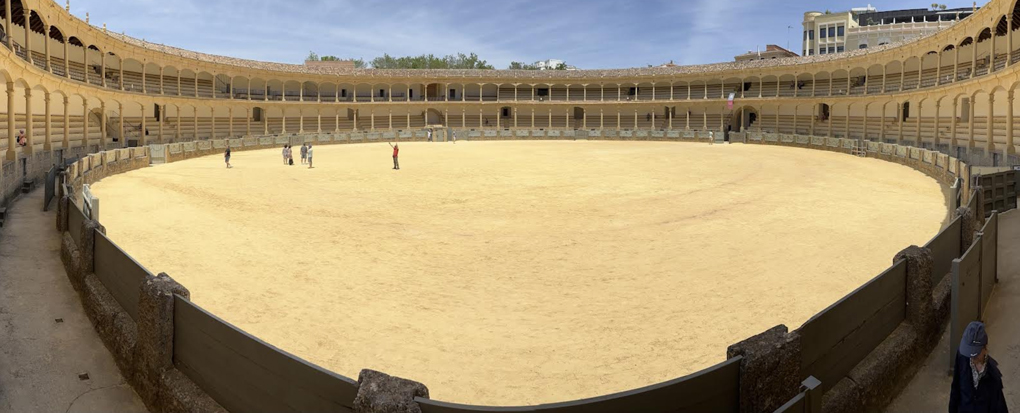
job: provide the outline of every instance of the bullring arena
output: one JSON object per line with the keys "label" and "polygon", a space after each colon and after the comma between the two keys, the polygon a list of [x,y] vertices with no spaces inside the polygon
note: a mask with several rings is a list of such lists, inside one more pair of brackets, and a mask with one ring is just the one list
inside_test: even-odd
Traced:
{"label": "bullring arena", "polygon": [[[909,168],[877,160],[783,148],[649,142],[464,142],[404,145],[400,172],[387,170],[389,147],[383,144],[318,147],[316,169],[283,166],[277,150],[237,153],[228,171],[216,155],[109,177],[92,187],[101,200],[107,234],[146,267],[165,271],[190,288],[194,302],[278,347],[351,377],[367,367],[429,382],[432,397],[462,403],[527,405],[585,398],[637,388],[688,374],[723,361],[725,345],[780,323],[799,325],[885,268],[902,245],[922,244],[937,233],[947,212],[939,183]],[[877,240],[873,234],[884,227],[889,235]]]}
{"label": "bullring arena", "polygon": [[[217,56],[156,44],[100,28],[47,0],[4,0],[0,77],[6,85],[0,184],[0,411],[122,411],[199,412],[300,411],[378,413],[567,412],[788,412],[925,411],[945,408],[949,384],[945,374],[968,322],[983,321],[994,338],[988,346],[1007,376],[1008,404],[1016,409],[1020,332],[1011,318],[1020,304],[1020,216],[1016,215],[1015,91],[1020,82],[1020,4],[995,0],[932,35],[838,54],[706,65],[570,71],[353,69],[326,65],[288,65]],[[281,147],[313,144],[316,167],[283,165]],[[400,143],[401,169],[393,170],[389,143]],[[229,147],[233,168],[223,165]]]}

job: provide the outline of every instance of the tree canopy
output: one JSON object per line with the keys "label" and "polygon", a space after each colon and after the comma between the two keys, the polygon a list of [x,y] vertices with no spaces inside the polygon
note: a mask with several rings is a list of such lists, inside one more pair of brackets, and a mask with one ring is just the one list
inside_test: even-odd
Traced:
{"label": "tree canopy", "polygon": [[486,61],[479,58],[477,54],[473,53],[468,54],[458,53],[441,57],[430,54],[425,54],[417,56],[396,57],[386,54],[371,61],[371,67],[377,69],[494,69]]}
{"label": "tree canopy", "polygon": [[494,67],[478,57],[475,53],[468,54],[460,53],[444,56],[436,56],[432,54],[425,54],[418,56],[395,57],[387,54],[373,59],[369,62],[359,58],[342,59],[331,55],[321,56],[311,51],[305,61],[335,61],[348,60],[354,62],[355,68],[394,69],[494,69]]}

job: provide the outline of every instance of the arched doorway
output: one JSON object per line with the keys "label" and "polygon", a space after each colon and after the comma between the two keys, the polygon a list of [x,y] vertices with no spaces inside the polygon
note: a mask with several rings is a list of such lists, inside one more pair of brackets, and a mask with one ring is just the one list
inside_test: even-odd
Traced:
{"label": "arched doorway", "polygon": [[747,130],[758,121],[759,117],[758,111],[754,108],[750,106],[744,106],[734,110],[726,129],[728,141],[728,132],[742,132]]}

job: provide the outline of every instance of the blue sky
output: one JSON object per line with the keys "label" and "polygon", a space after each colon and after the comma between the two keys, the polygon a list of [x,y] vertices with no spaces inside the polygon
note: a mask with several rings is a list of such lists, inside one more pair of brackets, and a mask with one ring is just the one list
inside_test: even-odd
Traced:
{"label": "blue sky", "polygon": [[[88,11],[93,25],[107,24],[109,29],[152,41],[203,52],[276,62],[300,63],[312,50],[320,54],[370,59],[385,53],[398,56],[428,53],[442,55],[460,52],[475,52],[498,68],[504,68],[513,60],[527,62],[555,58],[584,69],[638,67],[672,61],[681,65],[731,61],[733,56],[772,42],[799,53],[804,11],[844,10],[867,5],[868,1],[662,0],[435,0],[406,2],[371,0],[301,0],[279,1],[253,0],[76,0],[71,2],[71,13],[83,18]],[[870,3],[880,10],[928,7],[932,2],[912,0],[892,1],[879,0]],[[953,2],[948,7],[967,7],[970,3]]]}

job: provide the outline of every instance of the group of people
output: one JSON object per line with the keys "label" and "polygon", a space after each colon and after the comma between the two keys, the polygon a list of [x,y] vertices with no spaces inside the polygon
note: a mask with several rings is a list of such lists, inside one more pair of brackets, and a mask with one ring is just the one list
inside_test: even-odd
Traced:
{"label": "group of people", "polygon": [[[313,150],[312,145],[306,143],[301,146],[300,150],[301,164],[307,164],[309,169],[313,168],[312,160],[313,156]],[[286,165],[294,165],[291,145],[284,145],[282,154],[284,163]]]}
{"label": "group of people", "polygon": [[[433,133],[434,133],[433,129],[428,129],[427,132],[427,141],[429,142],[433,142]],[[453,143],[455,144],[457,139],[456,131],[455,130],[451,130],[451,138]],[[400,168],[396,168],[394,169],[398,169]]]}

